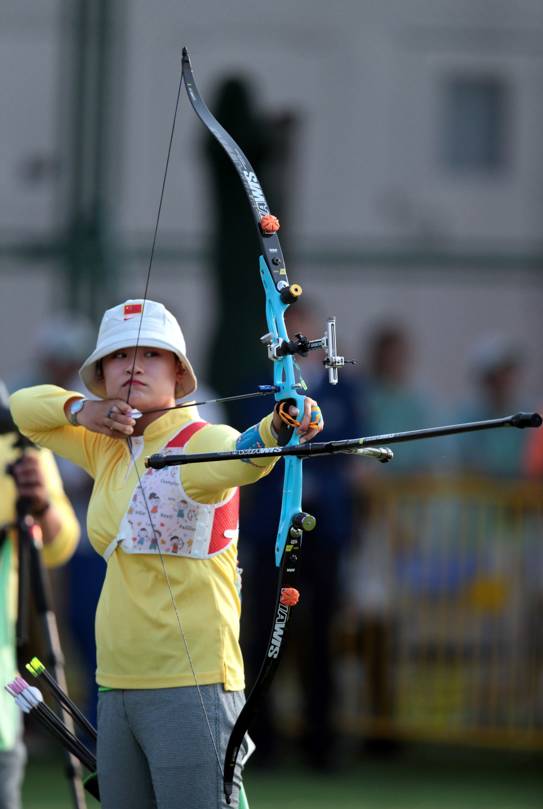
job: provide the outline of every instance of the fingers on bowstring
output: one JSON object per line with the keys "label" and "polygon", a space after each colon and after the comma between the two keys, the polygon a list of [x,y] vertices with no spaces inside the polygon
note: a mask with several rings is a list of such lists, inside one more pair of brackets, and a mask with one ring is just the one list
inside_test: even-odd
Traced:
{"label": "fingers on bowstring", "polygon": [[110,411],[121,414],[128,415],[132,413],[133,408],[129,403],[124,400],[120,399],[115,399],[108,402]]}
{"label": "fingers on bowstring", "polygon": [[119,409],[115,404],[111,404],[103,416],[99,426],[101,431],[112,437],[123,437],[130,434],[133,430],[130,424],[130,419],[122,414]]}

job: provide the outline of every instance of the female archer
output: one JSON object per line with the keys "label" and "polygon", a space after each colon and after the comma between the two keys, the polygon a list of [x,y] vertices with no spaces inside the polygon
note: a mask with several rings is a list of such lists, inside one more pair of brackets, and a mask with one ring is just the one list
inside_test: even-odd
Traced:
{"label": "female archer", "polygon": [[[229,735],[244,702],[243,662],[239,646],[240,578],[237,562],[239,486],[252,483],[270,472],[275,462],[264,459],[172,466],[159,471],[144,468],[144,458],[155,453],[196,453],[274,446],[296,428],[302,442],[310,440],[324,428],[318,405],[306,396],[302,415],[291,408],[289,424],[298,416],[298,427],[286,426],[279,407],[241,435],[229,426],[208,424],[200,418],[196,406],[175,410],[176,400],[195,392],[197,384],[178,322],[161,303],[132,299],[105,312],[95,349],[80,369],[81,378],[96,400],[49,385],[20,390],[11,397],[12,414],[20,430],[33,441],[83,467],[95,480],[88,510],[88,529],[93,548],[107,560],[107,571],[96,615],[97,679],[99,690],[97,761],[103,809],[208,809],[225,806],[222,790],[221,768]],[[238,764],[232,806],[237,806],[242,770]]]}

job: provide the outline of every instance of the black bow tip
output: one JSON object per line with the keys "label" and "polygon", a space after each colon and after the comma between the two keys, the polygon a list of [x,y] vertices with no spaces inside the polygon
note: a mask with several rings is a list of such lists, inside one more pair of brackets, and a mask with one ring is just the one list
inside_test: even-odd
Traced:
{"label": "black bow tip", "polygon": [[540,414],[536,412],[532,413],[519,413],[511,417],[511,425],[518,428],[538,428],[543,424],[543,420]]}

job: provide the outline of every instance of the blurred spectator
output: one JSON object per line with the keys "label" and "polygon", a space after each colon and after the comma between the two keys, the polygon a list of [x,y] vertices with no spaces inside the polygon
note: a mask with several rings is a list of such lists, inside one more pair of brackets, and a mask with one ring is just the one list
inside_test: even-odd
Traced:
{"label": "blurred spectator", "polygon": [[[347,572],[349,607],[348,623],[354,629],[356,645],[363,669],[369,720],[389,721],[394,711],[394,698],[390,657],[393,628],[392,610],[394,591],[390,539],[383,535],[383,526],[373,511],[372,486],[386,486],[395,477],[427,472],[431,466],[432,450],[431,442],[420,441],[393,446],[394,458],[388,465],[366,464],[358,469],[358,530]],[[426,394],[412,378],[413,356],[412,340],[406,328],[397,322],[389,321],[379,325],[370,336],[364,388],[367,407],[365,425],[369,436],[421,428],[437,422]],[[373,737],[370,723],[365,749],[387,752],[392,749],[392,741]]]}
{"label": "blurred spectator", "polygon": [[[451,450],[459,473],[483,478],[496,483],[496,489],[487,488],[485,510],[475,508],[475,501],[460,496],[449,504],[449,515],[456,512],[459,531],[450,541],[448,552],[450,570],[464,571],[458,580],[479,596],[478,610],[473,610],[472,627],[484,617],[484,637],[503,651],[504,659],[515,649],[517,655],[524,655],[523,649],[532,649],[532,638],[528,638],[526,626],[533,627],[533,615],[540,614],[540,599],[541,543],[531,519],[526,519],[528,501],[523,499],[519,488],[514,512],[500,506],[502,497],[506,496],[508,480],[522,478],[525,446],[533,430],[493,429],[454,436],[451,440]],[[523,359],[521,350],[507,335],[499,333],[485,336],[476,343],[468,360],[473,387],[471,397],[454,413],[454,421],[465,422],[504,417],[529,408],[521,383]],[[485,609],[485,592],[492,590],[500,595],[491,608]],[[479,484],[474,479],[470,485],[476,494]]]}
{"label": "blurred spectator", "polygon": [[[255,281],[258,255],[260,251],[251,208],[247,203],[246,192],[223,147],[210,132],[204,132],[202,142],[208,173],[212,237],[210,243],[210,265],[214,278],[214,288],[219,308],[213,323],[208,324],[212,333],[209,355],[208,380],[215,389],[223,392],[238,389],[243,380],[252,377],[257,369],[263,370],[267,361],[259,342],[261,332],[262,289]],[[216,90],[216,97],[212,107],[214,114],[244,152],[265,189],[270,208],[281,220],[281,240],[283,251],[288,245],[288,208],[293,196],[291,182],[298,121],[288,110],[271,113],[261,108],[262,95],[245,75],[224,76]],[[232,346],[243,346],[232,363]]]}
{"label": "blurred spectator", "polygon": [[[71,639],[79,655],[85,694],[85,709],[91,722],[96,723],[96,709],[97,699],[95,683],[96,656],[94,634],[94,617],[105,570],[105,563],[91,548],[86,531],[86,520],[87,508],[93,481],[81,468],[58,456],[56,460],[65,489],[82,528],[82,536],[75,553],[62,573],[62,587],[65,597],[62,612],[67,618]],[[34,340],[35,363],[29,366],[27,372],[10,381],[10,390],[40,384],[53,384],[69,390],[80,392],[88,398],[94,398],[83,386],[78,373],[81,363],[92,349],[95,333],[92,323],[82,314],[60,311],[53,314],[38,327]]]}
{"label": "blurred spectator", "polygon": [[[539,521],[533,516],[529,524],[530,528],[524,540],[525,548],[525,565],[522,573],[523,591],[526,597],[526,605],[522,620],[522,630],[520,634],[524,642],[525,648],[529,650],[530,659],[533,660],[539,671],[539,681],[537,703],[537,714],[543,725],[543,631],[541,617],[543,610],[543,539],[541,513],[538,509]],[[543,426],[538,429],[528,431],[523,462],[523,470],[527,477],[541,484],[543,480]],[[543,414],[543,403],[538,411]]]}
{"label": "blurred spectator", "polygon": [[[523,459],[523,470],[528,477],[539,480],[543,479],[543,427],[535,430],[530,430],[526,440],[525,451]],[[541,403],[538,413],[543,414],[543,403]]]}
{"label": "blurred spectator", "polygon": [[[527,477],[539,479],[543,478],[543,430],[541,429],[533,432],[528,436],[523,467]],[[543,406],[539,411],[543,410]]]}
{"label": "blurred spectator", "polygon": [[[33,342],[34,363],[27,366],[25,371],[8,380],[8,386],[10,390],[41,384],[55,384],[70,390],[80,390],[81,384],[78,374],[80,364],[92,348],[95,332],[93,325],[84,315],[69,312],[59,311],[43,322],[37,329]],[[82,391],[89,397],[88,391]]]}
{"label": "blurred spectator", "polygon": [[[304,754],[309,765],[319,770],[333,766],[335,729],[333,715],[337,695],[333,661],[332,630],[343,591],[341,565],[348,553],[352,535],[353,494],[349,471],[352,460],[347,455],[309,460],[304,466],[303,508],[317,518],[317,529],[305,536],[299,586],[301,598],[291,623],[287,653],[294,657],[302,703],[303,739]],[[242,634],[248,689],[254,681],[265,654],[272,619],[278,572],[274,562],[274,549],[282,491],[282,467],[278,467],[251,492],[243,492],[240,533],[240,564],[244,571],[243,592]],[[340,372],[338,386],[329,386],[327,371],[322,367],[323,353],[317,350],[297,360],[311,396],[317,399],[324,415],[326,441],[357,435],[361,422],[355,382],[346,370]],[[279,730],[273,718],[273,706],[268,699],[250,729],[257,746],[256,763],[271,764],[277,751]],[[286,317],[289,336],[300,332],[312,339],[319,337],[324,333],[324,319],[316,319],[312,308],[304,301],[289,309]],[[239,418],[250,423],[259,419],[262,404],[255,406],[253,401]]]}
{"label": "blurred spectator", "polygon": [[[421,428],[435,422],[435,415],[431,409],[428,396],[412,378],[413,354],[412,340],[407,330],[401,325],[394,322],[385,322],[376,328],[370,336],[365,380],[367,408],[365,426],[371,435]],[[387,474],[426,471],[431,459],[431,446],[429,442],[421,441],[394,446],[395,458],[386,468]]]}
{"label": "blurred spectator", "polygon": [[[461,422],[497,418],[509,415],[528,407],[520,385],[523,360],[519,348],[504,334],[487,335],[475,345],[470,358],[470,369],[473,382],[473,390],[471,398],[460,406],[454,415],[454,420]],[[527,434],[514,430],[499,429],[454,436],[454,451],[459,471],[504,478],[513,478],[522,475],[522,461]]]}
{"label": "blurred spectator", "polygon": [[[10,432],[0,435],[0,682],[2,686],[14,679],[17,672],[16,651],[16,611],[18,581],[17,550],[18,536],[15,529],[16,505],[18,497],[28,498],[34,519],[41,530],[44,545],[43,559],[48,568],[64,564],[74,551],[79,534],[79,528],[73,511],[63,491],[61,481],[52,455],[49,451],[22,450],[16,445],[18,433]],[[0,691],[0,809],[20,809],[20,792],[26,755],[22,740],[21,714],[12,697],[7,694],[2,687]],[[6,410],[5,387],[0,381],[1,396],[0,409]]]}

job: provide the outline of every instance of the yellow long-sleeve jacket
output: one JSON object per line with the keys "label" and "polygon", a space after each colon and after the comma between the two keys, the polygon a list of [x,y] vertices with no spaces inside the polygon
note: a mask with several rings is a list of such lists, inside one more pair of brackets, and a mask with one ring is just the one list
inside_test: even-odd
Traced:
{"label": "yellow long-sleeve jacket", "polygon": [[[238,590],[237,545],[235,540],[223,552],[206,559],[124,553],[120,547],[108,559],[106,575],[96,615],[97,681],[101,686],[116,688],[155,688],[190,685],[222,683],[228,691],[244,688],[243,664],[239,644],[240,599]],[[142,437],[134,440],[131,453],[126,442],[68,424],[63,407],[69,398],[80,395],[52,386],[40,386],[19,391],[11,397],[12,414],[20,430],[32,440],[83,467],[95,480],[88,511],[88,534],[93,547],[102,555],[115,538],[145,469],[144,458],[158,452],[186,425],[199,418],[196,406],[167,412],[147,427]],[[226,500],[235,487],[252,483],[270,471],[274,463],[261,459],[250,463],[239,461],[196,464],[177,467],[183,489],[190,498],[200,503],[211,504]],[[226,425],[207,425],[189,439],[184,451],[191,453],[233,450],[240,434]],[[258,424],[258,441],[267,446],[277,444],[270,430],[271,415]],[[192,668],[185,646],[185,641],[192,661]]]}
{"label": "yellow long-sleeve jacket", "polygon": [[[15,647],[16,643],[15,634],[17,605],[18,571],[16,536],[13,526],[15,519],[16,489],[14,481],[6,467],[17,459],[20,451],[14,447],[14,434],[0,435],[0,530],[6,534],[0,550],[0,686],[0,750],[13,748],[19,727],[19,711],[12,697],[4,691],[3,686],[16,675]],[[48,451],[26,450],[37,453],[47,485],[48,495],[60,518],[61,530],[43,549],[42,557],[46,567],[54,567],[65,563],[73,553],[79,538],[79,525],[69,501],[64,493],[60,476],[52,454]]]}

